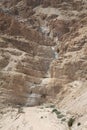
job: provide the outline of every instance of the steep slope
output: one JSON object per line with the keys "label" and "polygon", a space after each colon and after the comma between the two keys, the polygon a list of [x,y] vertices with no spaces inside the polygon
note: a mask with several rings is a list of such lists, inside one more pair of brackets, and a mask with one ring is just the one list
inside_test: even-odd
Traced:
{"label": "steep slope", "polygon": [[[28,97],[30,92],[30,95],[34,93],[33,90],[35,86],[35,89],[36,93],[39,94],[40,88],[41,90],[41,85],[42,81],[45,77],[48,78],[48,73],[49,65],[52,61],[54,58],[54,53],[51,47],[49,46],[44,45],[40,45],[35,42],[27,40],[24,39],[24,38],[16,36],[18,37],[14,38],[14,37],[7,35],[8,36],[4,35],[1,36],[0,47],[0,62],[1,62],[0,66],[0,70],[1,76],[0,74],[1,84],[1,92],[2,94],[0,96],[7,99],[6,100],[7,103],[9,97],[10,103],[12,99],[13,104],[21,104],[25,102],[25,103],[27,102],[23,100],[26,100]],[[39,96],[44,94],[44,91],[41,95],[41,93],[40,91],[40,95],[36,95]],[[38,92],[37,90],[38,88]],[[5,96],[6,93],[6,97]]]}

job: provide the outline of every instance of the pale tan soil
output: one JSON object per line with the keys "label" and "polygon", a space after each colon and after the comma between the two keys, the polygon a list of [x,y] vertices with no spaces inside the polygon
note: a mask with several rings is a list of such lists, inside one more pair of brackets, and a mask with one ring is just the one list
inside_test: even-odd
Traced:
{"label": "pale tan soil", "polygon": [[10,110],[9,109],[7,113],[2,116],[2,120],[0,122],[0,130],[68,130],[68,129],[66,124],[60,124],[60,120],[59,122],[55,114],[52,113],[52,109],[50,108],[36,107],[33,107],[29,108],[24,108],[22,111],[20,107],[19,111],[16,109]]}

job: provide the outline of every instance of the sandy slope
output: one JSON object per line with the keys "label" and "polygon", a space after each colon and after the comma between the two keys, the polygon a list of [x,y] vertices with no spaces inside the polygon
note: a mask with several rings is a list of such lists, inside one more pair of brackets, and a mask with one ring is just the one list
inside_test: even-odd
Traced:
{"label": "sandy slope", "polygon": [[[72,127],[70,128],[68,127],[67,122],[69,120],[67,120],[63,122],[61,119],[57,118],[57,117],[55,113],[52,113],[52,110],[55,108],[50,108],[49,106],[49,108],[45,106],[42,106],[38,107],[32,107],[16,108],[7,108],[3,109],[3,112],[0,112],[0,130],[87,130],[87,115],[81,116],[78,118],[76,118],[74,123]],[[64,118],[69,119],[70,119],[70,115],[68,115]],[[78,125],[79,121],[82,124]]]}
{"label": "sandy slope", "polygon": [[7,110],[9,111],[1,117],[2,119],[0,123],[0,130],[68,130],[66,126],[64,125],[66,124],[60,124],[60,123],[57,118],[55,114],[52,113],[52,108],[43,108],[43,109],[40,107],[33,107],[29,108],[25,108],[22,110],[23,109],[19,109],[19,111],[16,109],[15,109],[11,111]]}

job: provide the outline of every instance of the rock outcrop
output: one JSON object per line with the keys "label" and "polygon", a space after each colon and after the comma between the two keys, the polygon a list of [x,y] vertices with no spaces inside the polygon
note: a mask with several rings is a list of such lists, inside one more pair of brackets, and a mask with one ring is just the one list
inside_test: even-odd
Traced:
{"label": "rock outcrop", "polygon": [[[53,51],[51,46],[54,46],[55,44],[49,37],[45,37],[42,33],[38,32],[37,29],[34,29],[27,25],[29,24],[22,22],[20,22],[20,20],[8,14],[3,12],[3,9],[0,14],[0,29],[1,33],[0,40],[0,57],[1,55],[0,62],[0,72],[1,74],[0,79],[2,89],[1,92],[1,98],[3,103],[5,102],[15,104],[21,104],[21,105],[25,104],[29,104],[27,101],[28,97],[34,93],[36,93],[35,97],[32,98],[34,98],[31,102],[29,99],[29,101],[31,105],[39,104],[42,102],[44,97],[45,99],[44,92],[40,92],[41,90],[41,86],[43,87],[43,85],[39,85],[43,82],[41,81],[46,77],[47,77],[50,64],[54,58],[54,51]],[[38,102],[38,98],[39,95],[39,100]],[[35,87],[35,91],[34,89]],[[37,102],[36,100],[37,98]]]}

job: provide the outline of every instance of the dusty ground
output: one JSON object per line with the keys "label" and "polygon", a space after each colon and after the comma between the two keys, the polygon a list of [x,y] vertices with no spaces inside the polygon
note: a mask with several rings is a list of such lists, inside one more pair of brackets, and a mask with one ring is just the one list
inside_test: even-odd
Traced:
{"label": "dusty ground", "polygon": [[65,125],[65,123],[60,124],[62,123],[60,123],[61,121],[57,119],[56,114],[52,113],[53,108],[52,110],[52,108],[48,108],[41,106],[42,107],[37,107],[25,108],[15,109],[7,108],[9,109],[5,110],[9,112],[5,113],[4,114],[1,121],[0,122],[0,130],[42,130],[40,129],[45,130],[63,130],[61,129],[66,130],[66,129],[68,130],[67,125]]}

